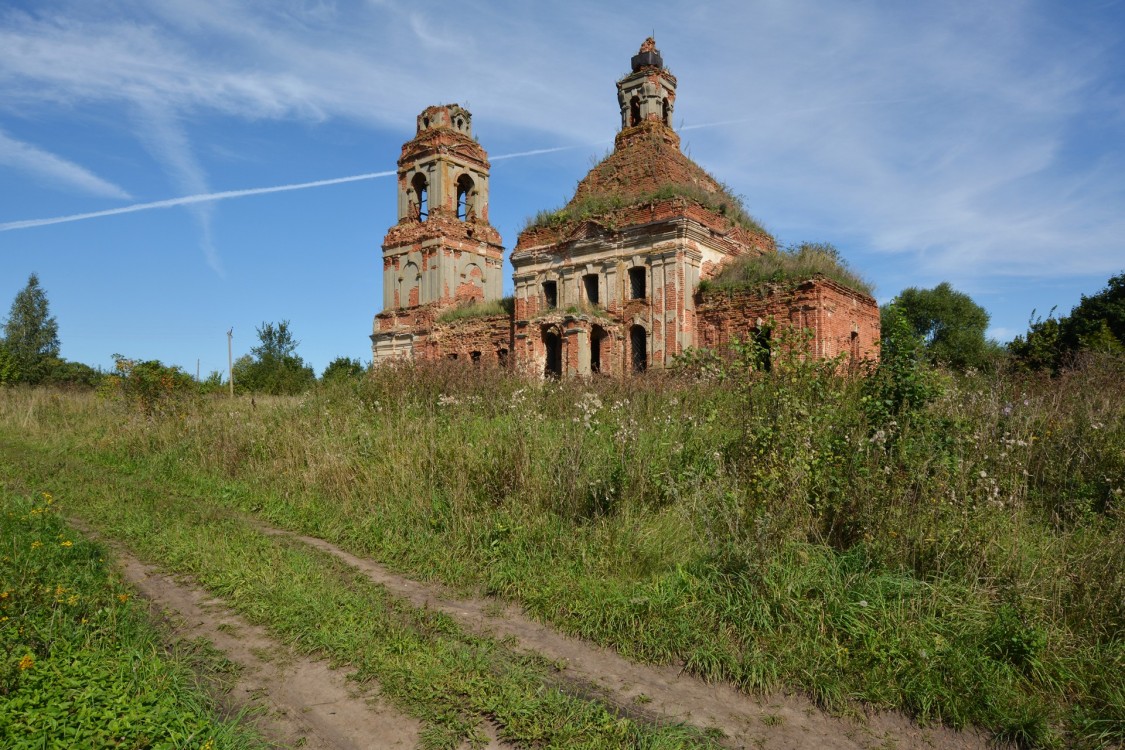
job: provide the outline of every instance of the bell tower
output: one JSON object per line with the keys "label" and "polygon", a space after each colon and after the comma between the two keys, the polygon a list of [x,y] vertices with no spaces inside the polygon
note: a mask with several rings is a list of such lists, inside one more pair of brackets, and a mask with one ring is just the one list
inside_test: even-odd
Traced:
{"label": "bell tower", "polygon": [[653,38],[649,37],[642,44],[638,53],[631,58],[631,72],[616,83],[621,114],[621,130],[614,141],[616,146],[626,145],[641,135],[655,131],[665,140],[678,146],[680,137],[673,131],[673,117],[676,93],[676,79],[663,65],[662,57]]}
{"label": "bell tower", "polygon": [[486,153],[472,136],[471,114],[458,104],[427,107],[417,118],[416,137],[404,144],[398,163],[398,222],[387,233],[383,242],[383,313],[428,305],[442,307],[461,302],[500,299],[502,291],[502,249],[500,234],[488,223],[489,163]]}

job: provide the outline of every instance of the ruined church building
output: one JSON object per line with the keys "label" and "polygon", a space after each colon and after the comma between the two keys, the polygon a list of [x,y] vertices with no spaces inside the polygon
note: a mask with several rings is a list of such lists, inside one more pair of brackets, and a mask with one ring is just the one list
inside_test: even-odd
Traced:
{"label": "ruined church building", "polygon": [[418,116],[416,136],[404,145],[398,163],[398,220],[383,240],[383,311],[375,315],[372,352],[376,364],[398,357],[461,359],[548,376],[624,375],[667,366],[688,348],[723,348],[732,340],[768,334],[770,324],[811,329],[814,357],[845,355],[853,361],[878,357],[879,315],[874,298],[819,275],[799,282],[736,291],[699,288],[734,259],[776,252],[775,240],[742,212],[739,204],[715,179],[680,151],[680,139],[672,127],[677,85],[650,37],[631,60],[631,72],[616,83],[622,123],[612,153],[588,173],[565,208],[541,218],[522,231],[511,255],[515,295],[511,305],[501,306],[503,248],[500,235],[489,222],[489,160],[472,136],[470,112],[455,104],[429,107]]}

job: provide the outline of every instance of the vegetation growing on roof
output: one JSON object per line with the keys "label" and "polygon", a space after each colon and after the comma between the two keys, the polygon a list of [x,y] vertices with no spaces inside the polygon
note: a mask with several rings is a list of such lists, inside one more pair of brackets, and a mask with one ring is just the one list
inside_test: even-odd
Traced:
{"label": "vegetation growing on roof", "polygon": [[819,274],[853,290],[869,295],[873,294],[874,286],[851,269],[834,246],[827,243],[804,243],[761,256],[739,258],[727,266],[713,279],[701,283],[701,289],[741,289],[752,288],[769,283],[804,281]]}
{"label": "vegetation growing on roof", "polygon": [[506,297],[498,300],[482,301],[474,301],[447,309],[438,315],[437,322],[442,323],[448,323],[463,319],[510,315],[514,310],[514,297]]}
{"label": "vegetation growing on roof", "polygon": [[590,219],[604,218],[623,208],[677,197],[691,200],[725,217],[733,223],[749,231],[770,236],[760,223],[745,210],[742,200],[721,184],[719,192],[712,192],[691,183],[664,184],[655,190],[637,194],[615,193],[589,193],[557,210],[542,210],[529,220],[521,231],[545,228],[556,228]]}

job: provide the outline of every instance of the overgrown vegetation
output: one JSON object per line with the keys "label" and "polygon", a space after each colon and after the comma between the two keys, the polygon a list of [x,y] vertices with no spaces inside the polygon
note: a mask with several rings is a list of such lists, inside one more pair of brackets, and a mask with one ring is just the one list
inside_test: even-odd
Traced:
{"label": "overgrown vegetation", "polygon": [[834,246],[826,243],[802,243],[759,256],[738,258],[725,267],[715,278],[701,283],[701,289],[750,289],[773,283],[791,283],[805,281],[816,275],[822,275],[846,287],[871,296],[874,290],[873,286],[850,268]]}
{"label": "overgrown vegetation", "polygon": [[19,481],[8,475],[0,489],[0,739],[5,748],[83,747],[164,748],[234,748],[265,747],[235,722],[219,719],[217,706],[198,685],[195,671],[229,669],[210,655],[185,646],[169,649],[147,620],[145,607],[135,605],[132,591],[115,578],[105,560],[105,551],[60,522],[51,493],[32,494],[12,488]]}
{"label": "overgrown vegetation", "polygon": [[640,205],[673,198],[681,198],[693,201],[724,216],[733,223],[755,233],[771,236],[746,210],[741,199],[723,185],[718,192],[711,192],[693,184],[663,184],[659,189],[641,194],[603,193],[588,194],[559,209],[540,211],[526,223],[521,231],[542,228],[556,228],[590,219],[600,220],[614,227],[613,213],[630,206]]}
{"label": "overgrown vegetation", "polygon": [[1055,319],[1053,308],[1045,320],[1040,318],[1031,320],[1027,336],[1017,336],[1007,347],[1020,365],[1028,370],[1046,370],[1058,372],[1060,368],[1072,362],[1080,352],[1092,352],[1125,355],[1125,272],[1109,279],[1106,288],[1091,296],[1083,295],[1079,304],[1067,315]]}
{"label": "overgrown vegetation", "polygon": [[[219,523],[242,550],[265,545],[228,514],[243,513],[322,537],[411,574],[520,601],[535,616],[640,660],[684,663],[690,672],[757,692],[796,687],[834,710],[857,700],[957,726],[974,725],[1025,745],[1096,747],[1125,741],[1125,429],[1124,360],[1097,356],[1051,380],[1003,372],[954,375],[928,369],[918,341],[905,324],[889,332],[881,367],[864,377],[844,377],[833,362],[816,362],[778,335],[769,374],[759,371],[760,354],[749,346],[692,374],[539,383],[452,362],[379,367],[370,376],[295,398],[196,402],[179,416],[138,419],[118,405],[76,393],[61,399],[22,389],[0,393],[0,431],[12,469],[67,488],[69,507],[185,571],[207,570],[208,586],[244,597],[241,607],[301,642],[307,637],[347,662],[387,648],[326,639],[354,637],[356,622],[335,619],[314,637],[276,607],[267,570],[262,585],[244,566],[281,552],[213,556],[213,545],[164,538],[180,532],[211,540]],[[459,698],[438,725],[467,733],[484,699]],[[327,597],[344,613],[355,607],[342,591]],[[315,579],[310,600],[341,585]],[[309,576],[329,563],[301,563]]]}
{"label": "overgrown vegetation", "polygon": [[926,355],[932,362],[961,372],[969,368],[984,369],[1003,365],[1005,351],[997,342],[986,339],[986,332],[990,318],[988,312],[964,293],[954,290],[948,282],[943,282],[932,289],[906,288],[881,310],[882,326],[887,327],[892,316],[900,316],[909,324],[915,335],[923,341]]}
{"label": "overgrown vegetation", "polygon": [[474,301],[448,308],[438,315],[437,322],[442,323],[448,323],[464,319],[511,315],[514,310],[514,297],[506,297],[498,300],[480,301]]}

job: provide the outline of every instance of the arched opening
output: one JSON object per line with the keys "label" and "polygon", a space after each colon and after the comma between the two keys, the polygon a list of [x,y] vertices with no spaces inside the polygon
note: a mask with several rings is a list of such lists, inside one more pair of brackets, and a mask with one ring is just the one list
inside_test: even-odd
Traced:
{"label": "arched opening", "polygon": [[456,184],[457,196],[457,215],[459,220],[464,221],[475,215],[474,182],[468,174],[462,174],[458,179]]}
{"label": "arched opening", "polygon": [[670,114],[670,104],[666,96],[662,101],[662,120],[665,125],[671,127]]}
{"label": "arched opening", "polygon": [[643,373],[647,368],[647,331],[640,325],[633,325],[630,329],[630,342],[632,371],[635,373]]}
{"label": "arched opening", "polygon": [[482,353],[479,351],[471,351],[470,354],[470,359],[474,365],[479,365],[481,359]]}
{"label": "arched opening", "polygon": [[550,378],[560,378],[562,374],[562,339],[557,329],[549,328],[543,330],[542,337],[546,355],[545,359],[544,376]]}
{"label": "arched opening", "polygon": [[599,374],[602,370],[602,362],[603,346],[607,337],[607,332],[600,326],[596,325],[592,327],[590,335],[590,370],[591,374]]}
{"label": "arched opening", "polygon": [[411,184],[415,194],[414,213],[414,219],[418,221],[426,221],[428,217],[428,183],[424,174],[420,173],[416,173]]}
{"label": "arched opening", "polygon": [[640,98],[637,96],[633,96],[630,101],[630,111],[629,126],[636,126],[640,124],[641,120],[641,107]]}
{"label": "arched opening", "polygon": [[509,361],[509,350],[506,348],[501,348],[497,350],[497,362],[499,367],[503,368],[507,368]]}

